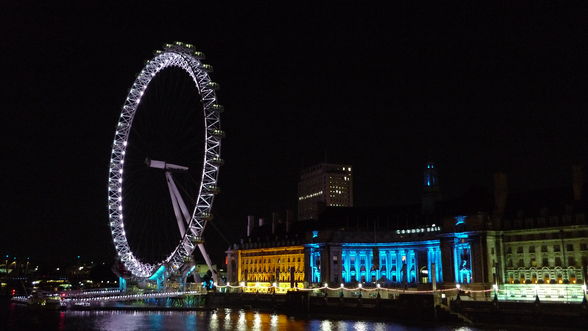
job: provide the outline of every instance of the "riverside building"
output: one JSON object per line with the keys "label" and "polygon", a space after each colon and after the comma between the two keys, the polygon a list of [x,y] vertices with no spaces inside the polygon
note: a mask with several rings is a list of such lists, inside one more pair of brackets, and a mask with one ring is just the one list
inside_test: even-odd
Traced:
{"label": "riverside building", "polygon": [[[495,292],[500,300],[534,300],[578,302],[583,300],[588,260],[588,224],[586,216],[588,201],[582,194],[582,182],[576,180],[571,188],[533,191],[517,193],[508,191],[506,174],[495,174],[493,192],[475,191],[469,192],[459,199],[441,201],[437,199],[431,199],[420,204],[377,208],[350,207],[344,208],[325,208],[318,220],[288,223],[280,228],[261,223],[250,235],[226,251],[229,265],[229,281],[235,285],[241,282],[261,282],[269,285],[274,281],[282,282],[282,292],[294,287],[322,286],[325,282],[335,287],[342,284],[352,287],[357,285],[410,288],[416,290],[431,290],[435,282],[438,289],[452,288],[458,285],[473,290],[498,290],[484,294],[488,296]],[[430,198],[432,190],[425,185],[425,198]],[[294,274],[284,274],[284,268],[290,272],[294,269]]]}

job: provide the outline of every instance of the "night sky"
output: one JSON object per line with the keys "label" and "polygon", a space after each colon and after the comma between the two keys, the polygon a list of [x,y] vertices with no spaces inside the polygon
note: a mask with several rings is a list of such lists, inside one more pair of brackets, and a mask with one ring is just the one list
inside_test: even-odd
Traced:
{"label": "night sky", "polygon": [[215,223],[222,236],[210,226],[206,234],[212,255],[219,261],[228,244],[243,235],[246,214],[268,216],[273,210],[296,209],[296,185],[300,168],[323,160],[353,164],[356,206],[388,205],[420,201],[423,164],[429,157],[438,163],[443,196],[458,197],[474,185],[491,188],[493,171],[506,171],[511,191],[570,186],[572,162],[587,162],[588,12],[585,7],[544,1],[520,2],[500,1],[488,8],[471,1],[462,6],[431,5],[383,7],[358,1],[335,6],[316,3],[309,7],[297,2],[288,6],[272,1],[193,7],[174,1],[157,8],[149,6],[90,6],[28,5],[16,0],[0,9],[0,61],[2,65],[0,104],[3,116],[0,145],[4,154],[0,163],[2,195],[0,252],[58,262],[80,255],[86,259],[110,260],[114,253],[109,230],[106,198],[109,154],[120,108],[137,72],[163,43],[179,40],[196,44],[216,70],[211,75],[221,86],[218,96],[225,109],[222,120],[227,137],[223,142],[224,165],[219,176],[222,192],[215,202]]}

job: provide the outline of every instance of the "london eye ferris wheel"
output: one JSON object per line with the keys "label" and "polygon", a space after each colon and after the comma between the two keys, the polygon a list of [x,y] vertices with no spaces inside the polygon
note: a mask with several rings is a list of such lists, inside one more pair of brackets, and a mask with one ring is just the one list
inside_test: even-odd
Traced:
{"label": "london eye ferris wheel", "polygon": [[108,183],[108,200],[109,222],[115,249],[120,260],[134,278],[144,279],[152,276],[164,266],[169,274],[181,273],[185,265],[191,261],[193,252],[198,247],[210,269],[211,262],[204,248],[203,233],[212,216],[211,211],[215,195],[219,192],[217,184],[219,169],[223,162],[221,158],[221,140],[224,136],[221,126],[220,117],[223,107],[217,103],[216,91],[219,85],[210,79],[211,66],[202,62],[205,54],[195,50],[192,45],[178,42],[167,44],[149,60],[138,74],[127,95],[117,125],[111,153]]}

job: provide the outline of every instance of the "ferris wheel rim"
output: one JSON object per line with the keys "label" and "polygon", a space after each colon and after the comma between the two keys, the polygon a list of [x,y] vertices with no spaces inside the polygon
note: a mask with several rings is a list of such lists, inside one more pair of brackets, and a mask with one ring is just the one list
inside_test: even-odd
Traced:
{"label": "ferris wheel rim", "polygon": [[[125,100],[117,125],[111,154],[108,183],[108,198],[109,222],[114,245],[119,258],[134,277],[143,278],[150,277],[162,265],[168,266],[171,272],[178,271],[191,255],[200,240],[206,224],[210,220],[212,206],[217,187],[219,167],[222,162],[220,155],[221,140],[224,134],[220,127],[220,112],[223,108],[218,104],[215,89],[219,86],[212,82],[208,73],[211,67],[201,62],[203,56],[201,52],[194,51],[191,45],[177,44],[166,44],[163,51],[157,51],[156,55],[147,62],[136,78]],[[144,93],[151,82],[161,71],[170,67],[178,67],[190,76],[195,85],[201,102],[204,115],[205,131],[205,147],[203,155],[202,174],[196,199],[196,203],[185,233],[178,244],[164,260],[154,264],[144,263],[137,258],[130,247],[124,228],[123,197],[123,168],[129,135],[132,128],[133,120]]]}

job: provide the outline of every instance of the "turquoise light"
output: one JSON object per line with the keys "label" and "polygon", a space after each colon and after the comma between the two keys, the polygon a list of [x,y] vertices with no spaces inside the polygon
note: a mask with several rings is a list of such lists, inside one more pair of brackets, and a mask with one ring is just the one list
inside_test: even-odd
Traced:
{"label": "turquoise light", "polygon": [[156,280],[160,278],[165,275],[164,274],[166,269],[165,266],[162,265],[150,278],[149,276],[149,280],[153,280],[152,281]]}
{"label": "turquoise light", "polygon": [[456,222],[455,225],[465,224],[467,217],[468,216],[455,216],[454,218]]}
{"label": "turquoise light", "polygon": [[119,290],[122,291],[126,291],[127,285],[126,287],[127,283],[126,279],[122,278],[123,277],[119,277]]}
{"label": "turquoise light", "polygon": [[455,243],[454,250],[454,264],[456,279],[457,283],[472,283],[471,260],[471,248],[470,243],[466,242],[464,243]]}
{"label": "turquoise light", "polygon": [[[419,265],[426,265],[429,271],[432,263],[436,263],[436,279],[439,283],[443,281],[441,262],[440,244],[439,240],[429,240],[425,241],[388,243],[346,243],[342,244],[342,262],[343,266],[341,275],[344,282],[365,281],[371,282],[372,280],[379,281],[383,279],[388,282],[396,283],[407,282],[411,283],[421,280],[417,279]],[[417,251],[427,249],[427,262],[423,261],[419,262],[417,258]],[[377,261],[379,265],[375,266],[373,261]],[[432,282],[430,277],[427,282]]]}
{"label": "turquoise light", "polygon": [[157,283],[157,287],[159,290],[163,289],[164,286],[165,276],[166,267],[162,265],[150,278],[149,276],[149,280],[155,280]]}
{"label": "turquoise light", "polygon": [[311,282],[316,283],[320,283],[321,281],[321,269],[320,260],[321,256],[319,250],[311,247],[310,258],[311,280]]}
{"label": "turquoise light", "polygon": [[466,233],[454,233],[455,237],[459,239],[463,239],[468,238],[468,234]]}

